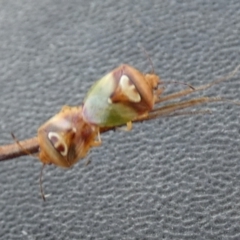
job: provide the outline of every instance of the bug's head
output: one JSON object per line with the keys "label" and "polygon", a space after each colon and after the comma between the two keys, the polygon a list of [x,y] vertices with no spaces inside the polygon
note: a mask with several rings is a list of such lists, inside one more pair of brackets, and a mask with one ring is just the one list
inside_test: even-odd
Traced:
{"label": "bug's head", "polygon": [[149,85],[150,89],[155,90],[156,90],[159,84],[160,80],[159,76],[153,73],[151,74],[145,74],[145,78],[148,85]]}

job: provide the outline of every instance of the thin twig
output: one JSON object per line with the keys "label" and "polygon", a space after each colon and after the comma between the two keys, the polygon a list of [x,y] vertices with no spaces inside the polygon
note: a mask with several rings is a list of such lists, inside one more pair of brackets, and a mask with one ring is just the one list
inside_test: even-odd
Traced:
{"label": "thin twig", "polygon": [[[22,156],[27,154],[25,153],[27,152],[22,151],[22,149],[20,149],[18,144],[17,143],[13,143],[13,144],[6,145],[4,146],[0,146],[0,161],[8,160]],[[19,144],[30,153],[33,154],[37,153],[39,149],[38,138],[36,137],[35,137],[21,141],[19,141]]]}

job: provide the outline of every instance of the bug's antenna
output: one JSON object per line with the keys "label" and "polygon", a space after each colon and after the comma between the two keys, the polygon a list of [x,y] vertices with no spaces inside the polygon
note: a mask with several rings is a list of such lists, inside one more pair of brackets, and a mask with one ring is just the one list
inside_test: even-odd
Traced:
{"label": "bug's antenna", "polygon": [[[40,188],[41,194],[43,201],[47,201],[46,200],[43,189],[42,184],[42,182],[43,170],[46,164],[43,164],[40,172],[40,179],[39,184],[40,182]],[[35,156],[25,149],[23,147],[19,142],[18,140],[13,133],[11,133],[12,137],[21,150],[26,153],[26,154],[31,156],[35,158],[37,156]]]}
{"label": "bug's antenna", "polygon": [[[146,56],[152,68],[152,70],[151,74],[155,74],[154,66],[152,61],[148,53],[144,47],[139,43],[139,47],[142,49]],[[187,83],[175,81],[160,81],[159,84],[165,84],[165,83],[167,84],[171,83],[185,85],[192,89],[193,90],[195,90],[195,88],[191,85]]]}
{"label": "bug's antenna", "polygon": [[186,85],[187,86],[193,90],[195,90],[195,88],[190,84],[178,81],[163,81],[159,82],[159,85],[162,84],[173,84],[171,83],[177,84]]}
{"label": "bug's antenna", "polygon": [[43,201],[46,201],[45,195],[43,189],[43,180],[42,182],[43,171],[46,164],[43,164],[41,168],[39,180],[40,188],[40,190]]}
{"label": "bug's antenna", "polygon": [[140,44],[139,43],[139,47],[142,49],[146,56],[151,66],[152,70],[152,72],[150,73],[155,74],[154,66],[152,61],[148,53],[144,47]]}
{"label": "bug's antenna", "polygon": [[35,156],[27,150],[24,148],[23,147],[20,143],[18,139],[17,139],[13,133],[11,133],[11,135],[13,139],[16,143],[20,149],[28,155],[32,156],[32,157],[36,158],[36,156]]}

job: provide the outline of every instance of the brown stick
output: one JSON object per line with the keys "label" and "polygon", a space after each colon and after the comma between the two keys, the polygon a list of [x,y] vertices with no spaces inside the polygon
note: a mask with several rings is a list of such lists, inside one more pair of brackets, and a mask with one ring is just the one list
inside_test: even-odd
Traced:
{"label": "brown stick", "polygon": [[[0,146],[0,161],[8,160],[11,159],[22,156],[27,154],[27,153],[22,151],[19,147],[17,143],[13,143],[13,144],[6,145],[4,146]],[[37,153],[39,149],[39,146],[37,137],[32,137],[34,138],[27,139],[19,142],[24,149],[29,152],[33,154]]]}

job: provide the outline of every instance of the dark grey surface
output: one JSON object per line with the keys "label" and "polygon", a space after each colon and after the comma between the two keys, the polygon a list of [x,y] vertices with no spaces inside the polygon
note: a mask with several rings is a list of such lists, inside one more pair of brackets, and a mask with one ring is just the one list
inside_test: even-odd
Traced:
{"label": "dark grey surface", "polygon": [[[83,160],[71,169],[65,170],[53,167],[46,167],[44,174],[44,187],[46,194],[50,194],[45,203],[41,200],[38,183],[41,163],[30,156],[0,163],[0,239],[147,239],[240,239],[240,162],[239,107],[227,104],[212,104],[206,107],[213,109],[212,115],[165,118],[151,122],[136,125],[132,132],[114,132],[104,135],[102,147],[94,149],[90,153],[91,164],[86,167]],[[10,132],[14,132],[19,139],[27,138],[35,135],[38,127],[58,111],[65,104],[75,105],[80,104],[87,90],[98,78],[123,62],[130,64],[145,72],[151,68],[139,45],[140,42],[152,58],[156,72],[164,79],[188,82],[194,85],[206,83],[233,70],[240,62],[240,0],[158,1],[99,1],[60,1],[0,0],[0,145],[12,142]],[[205,94],[220,95],[234,99],[240,99],[239,75],[229,81],[211,89]],[[182,89],[178,85],[169,88]]]}

